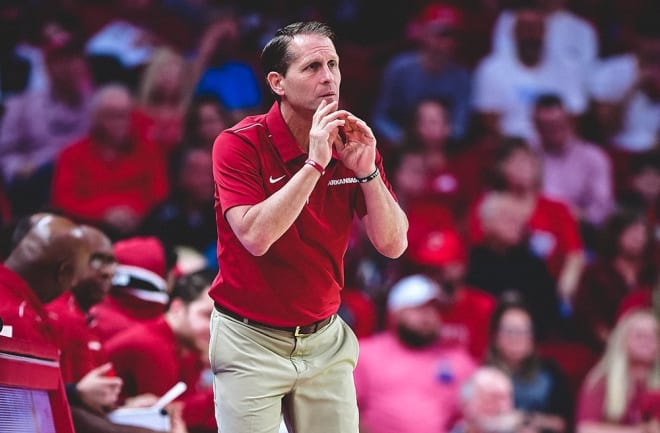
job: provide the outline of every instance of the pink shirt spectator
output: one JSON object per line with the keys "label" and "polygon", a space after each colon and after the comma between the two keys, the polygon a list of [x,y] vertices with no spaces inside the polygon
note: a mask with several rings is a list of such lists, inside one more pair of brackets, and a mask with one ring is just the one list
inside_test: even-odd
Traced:
{"label": "pink shirt spectator", "polygon": [[360,358],[354,374],[361,422],[371,433],[441,433],[449,431],[459,415],[459,396],[460,388],[477,367],[471,357],[461,348],[449,348],[439,345],[417,350],[404,346],[391,331],[360,341]]}
{"label": "pink shirt spectator", "polygon": [[547,196],[566,203],[576,212],[579,218],[594,224],[598,224],[603,221],[614,207],[611,164],[606,154],[595,145],[576,139],[574,139],[561,154],[546,152],[542,153],[543,171],[543,192]]}

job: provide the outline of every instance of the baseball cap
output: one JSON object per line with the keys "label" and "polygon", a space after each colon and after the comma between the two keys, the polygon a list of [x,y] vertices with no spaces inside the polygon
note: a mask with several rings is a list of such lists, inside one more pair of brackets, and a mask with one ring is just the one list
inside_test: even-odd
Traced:
{"label": "baseball cap", "polygon": [[464,244],[460,236],[453,230],[429,230],[410,243],[409,256],[412,261],[421,265],[428,265],[442,267],[454,262],[464,263],[467,259]]}
{"label": "baseball cap", "polygon": [[441,3],[431,3],[424,8],[421,12],[418,19],[420,24],[426,26],[426,25],[442,27],[458,28],[462,26],[463,22],[463,16],[460,10],[452,5]]}
{"label": "baseball cap", "polygon": [[124,287],[153,292],[166,292],[167,288],[166,278],[167,270],[167,260],[165,248],[161,241],[155,237],[135,237],[117,241],[114,245],[115,256],[118,264],[113,279],[113,287]]}
{"label": "baseball cap", "polygon": [[387,306],[389,311],[396,311],[405,308],[416,307],[421,306],[431,301],[438,299],[440,292],[440,287],[435,281],[423,275],[412,275],[401,279],[393,286],[388,297]]}

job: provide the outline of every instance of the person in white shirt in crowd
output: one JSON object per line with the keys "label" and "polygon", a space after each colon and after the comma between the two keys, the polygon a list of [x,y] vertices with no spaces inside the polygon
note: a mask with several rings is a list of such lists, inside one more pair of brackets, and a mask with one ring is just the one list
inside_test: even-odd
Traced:
{"label": "person in white shirt in crowd", "polygon": [[529,2],[517,9],[515,13],[514,31],[515,55],[511,56],[500,54],[496,52],[482,60],[478,65],[475,73],[473,106],[487,132],[495,136],[505,135],[519,136],[529,140],[534,138],[535,132],[532,120],[532,112],[534,104],[539,95],[546,93],[558,93],[564,101],[567,109],[572,115],[579,116],[586,110],[588,101],[584,83],[578,66],[561,58],[554,57],[549,54],[546,25],[543,11]]}
{"label": "person in white shirt in crowd", "polygon": [[[550,58],[557,58],[576,65],[581,69],[584,79],[591,70],[598,59],[599,51],[599,40],[594,26],[588,21],[566,8],[566,0],[537,0],[538,5],[544,13],[545,17],[547,51]],[[495,53],[515,56],[514,26],[515,14],[512,10],[504,10],[499,15],[494,27],[492,40],[493,44],[492,48]]]}
{"label": "person in white shirt in crowd", "polygon": [[638,153],[650,150],[660,144],[660,24],[660,9],[642,12],[635,27],[634,47],[631,52],[606,59],[597,67],[590,81],[590,91],[599,128],[604,134],[608,144],[625,151]]}

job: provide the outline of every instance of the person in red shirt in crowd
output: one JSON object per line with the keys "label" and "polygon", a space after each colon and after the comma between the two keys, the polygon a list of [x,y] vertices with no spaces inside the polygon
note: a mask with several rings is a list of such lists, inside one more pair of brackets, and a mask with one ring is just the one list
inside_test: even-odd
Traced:
{"label": "person in red shirt in crowd", "polygon": [[[495,157],[495,166],[493,180],[493,189],[506,191],[523,207],[527,221],[526,225],[529,237],[529,247],[534,254],[544,260],[550,273],[557,279],[558,294],[565,307],[570,307],[585,261],[584,251],[577,221],[564,203],[546,197],[540,191],[541,174],[540,163],[523,139],[509,138],[502,142]],[[483,201],[482,197],[473,204],[469,217],[468,228],[470,243],[478,245],[484,241],[484,233],[478,213]]]}
{"label": "person in red shirt in crowd", "polygon": [[658,404],[660,393],[660,327],[655,316],[649,310],[636,310],[622,317],[608,338],[607,347],[601,359],[588,375],[581,389],[578,402],[576,420],[576,433],[634,433],[657,432],[660,427],[660,412]]}
{"label": "person in red shirt in crowd", "polygon": [[[89,309],[104,298],[110,289],[115,263],[112,242],[102,231],[90,226],[81,226],[81,230],[90,247],[90,259],[86,271],[72,288],[45,306],[47,313],[60,353],[60,363],[63,379],[67,386],[67,393],[76,432],[115,433],[153,433],[152,430],[130,426],[120,426],[109,421],[105,414],[110,410],[116,407],[122,384],[121,378],[115,376],[99,337],[95,331],[95,321],[89,314]],[[173,413],[170,409],[170,416],[175,419],[181,415]],[[155,402],[156,398],[149,400]]]}
{"label": "person in red shirt in crowd", "polygon": [[124,382],[121,396],[128,397],[147,393],[159,396],[166,392],[180,380],[187,384],[187,390],[180,399],[183,404],[183,418],[190,432],[217,432],[214,414],[213,394],[207,358],[210,334],[208,326],[213,304],[208,292],[215,273],[204,269],[178,278],[175,283],[167,312],[160,318],[126,330],[118,334],[108,341],[105,346],[116,373]]}
{"label": "person in red shirt in crowd", "polygon": [[650,293],[658,275],[657,264],[653,262],[652,248],[653,244],[653,235],[643,215],[633,211],[621,210],[614,214],[607,220],[602,233],[602,252],[598,260],[588,266],[584,273],[575,298],[575,316],[578,335],[583,342],[587,344],[598,353],[602,350],[615,324],[617,312],[626,296],[636,293]]}
{"label": "person in red shirt in crowd", "polygon": [[420,236],[414,235],[414,226],[411,227],[410,246],[406,254],[408,260],[412,262],[415,272],[420,272],[432,277],[439,283],[441,290],[441,305],[442,329],[441,336],[446,343],[455,343],[463,347],[477,360],[482,360],[488,346],[488,323],[497,303],[494,296],[481,290],[468,286],[464,281],[467,268],[467,253],[463,241],[456,231],[443,229],[437,230],[424,230]]}
{"label": "person in red shirt in crowd", "polygon": [[488,152],[483,152],[481,148],[464,151],[451,139],[451,112],[447,103],[440,99],[424,99],[416,106],[413,126],[410,132],[410,145],[421,148],[427,168],[427,200],[436,201],[451,210],[453,216],[460,221],[467,211],[470,203],[476,198],[483,189],[485,181],[483,174],[491,159]]}
{"label": "person in red shirt in crowd", "polygon": [[261,61],[270,88],[277,100],[267,114],[249,117],[218,136],[213,149],[218,242],[219,273],[210,291],[216,305],[211,324],[213,344],[210,353],[220,431],[276,431],[282,412],[294,431],[313,431],[323,424],[324,430],[340,433],[358,431],[358,414],[352,372],[356,364],[358,348],[355,335],[337,314],[344,277],[343,261],[355,216],[361,220],[368,238],[379,253],[392,259],[401,256],[407,245],[407,218],[397,203],[386,177],[373,133],[365,122],[338,106],[341,75],[332,30],[323,23],[294,23],[280,29],[262,51]]}
{"label": "person in red shirt in crowd", "polygon": [[[88,262],[90,251],[80,228],[69,219],[51,214],[42,214],[28,230],[0,267],[0,318],[2,322],[0,326],[0,347],[5,338],[23,344],[31,350],[57,353],[54,335],[44,308],[44,304],[51,301],[73,286],[82,274]],[[58,368],[60,399],[51,399],[52,409],[67,415],[57,418],[55,427],[58,432],[73,432],[69,408],[65,406],[64,385]]]}
{"label": "person in red shirt in crowd", "polygon": [[152,207],[168,195],[168,182],[164,160],[151,144],[137,140],[130,128],[130,116],[134,106],[128,89],[118,85],[108,85],[98,91],[94,100],[92,125],[88,136],[64,149],[56,160],[52,194],[52,205],[66,213],[81,220],[101,226],[109,233],[130,234],[135,230],[143,217]]}
{"label": "person in red shirt in crowd", "polygon": [[149,236],[129,238],[116,242],[114,246],[114,252],[117,262],[110,292],[103,301],[94,306],[91,310],[91,315],[97,323],[97,331],[103,343],[117,334],[136,325],[158,318],[164,313],[169,300],[169,295],[173,270],[176,262],[176,254],[162,243],[158,238]]}
{"label": "person in red shirt in crowd", "polygon": [[170,155],[173,150],[181,144],[183,135],[184,115],[192,93],[192,84],[190,80],[190,66],[182,55],[170,48],[163,47],[155,50],[144,70],[138,92],[137,108],[133,113],[133,124],[138,134],[143,141],[155,144],[159,152],[166,158]]}

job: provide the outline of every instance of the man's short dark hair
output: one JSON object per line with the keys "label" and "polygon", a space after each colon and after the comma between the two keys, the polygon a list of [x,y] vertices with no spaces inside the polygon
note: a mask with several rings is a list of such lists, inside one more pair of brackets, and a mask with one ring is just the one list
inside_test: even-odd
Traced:
{"label": "man's short dark hair", "polygon": [[212,283],[216,274],[215,272],[209,269],[204,269],[183,275],[177,278],[170,296],[171,300],[178,298],[182,300],[184,304],[189,304],[197,300]]}
{"label": "man's short dark hair", "polygon": [[262,52],[261,57],[261,63],[264,74],[267,74],[273,71],[285,75],[292,60],[289,50],[289,45],[294,36],[304,34],[314,34],[327,37],[334,42],[335,38],[335,34],[329,26],[319,22],[311,21],[309,22],[298,22],[290,24],[278,30],[272,39],[267,43]]}
{"label": "man's short dark hair", "polygon": [[538,97],[535,102],[535,109],[556,108],[564,108],[564,105],[562,99],[558,94],[552,93],[546,93],[548,94],[543,94]]}

